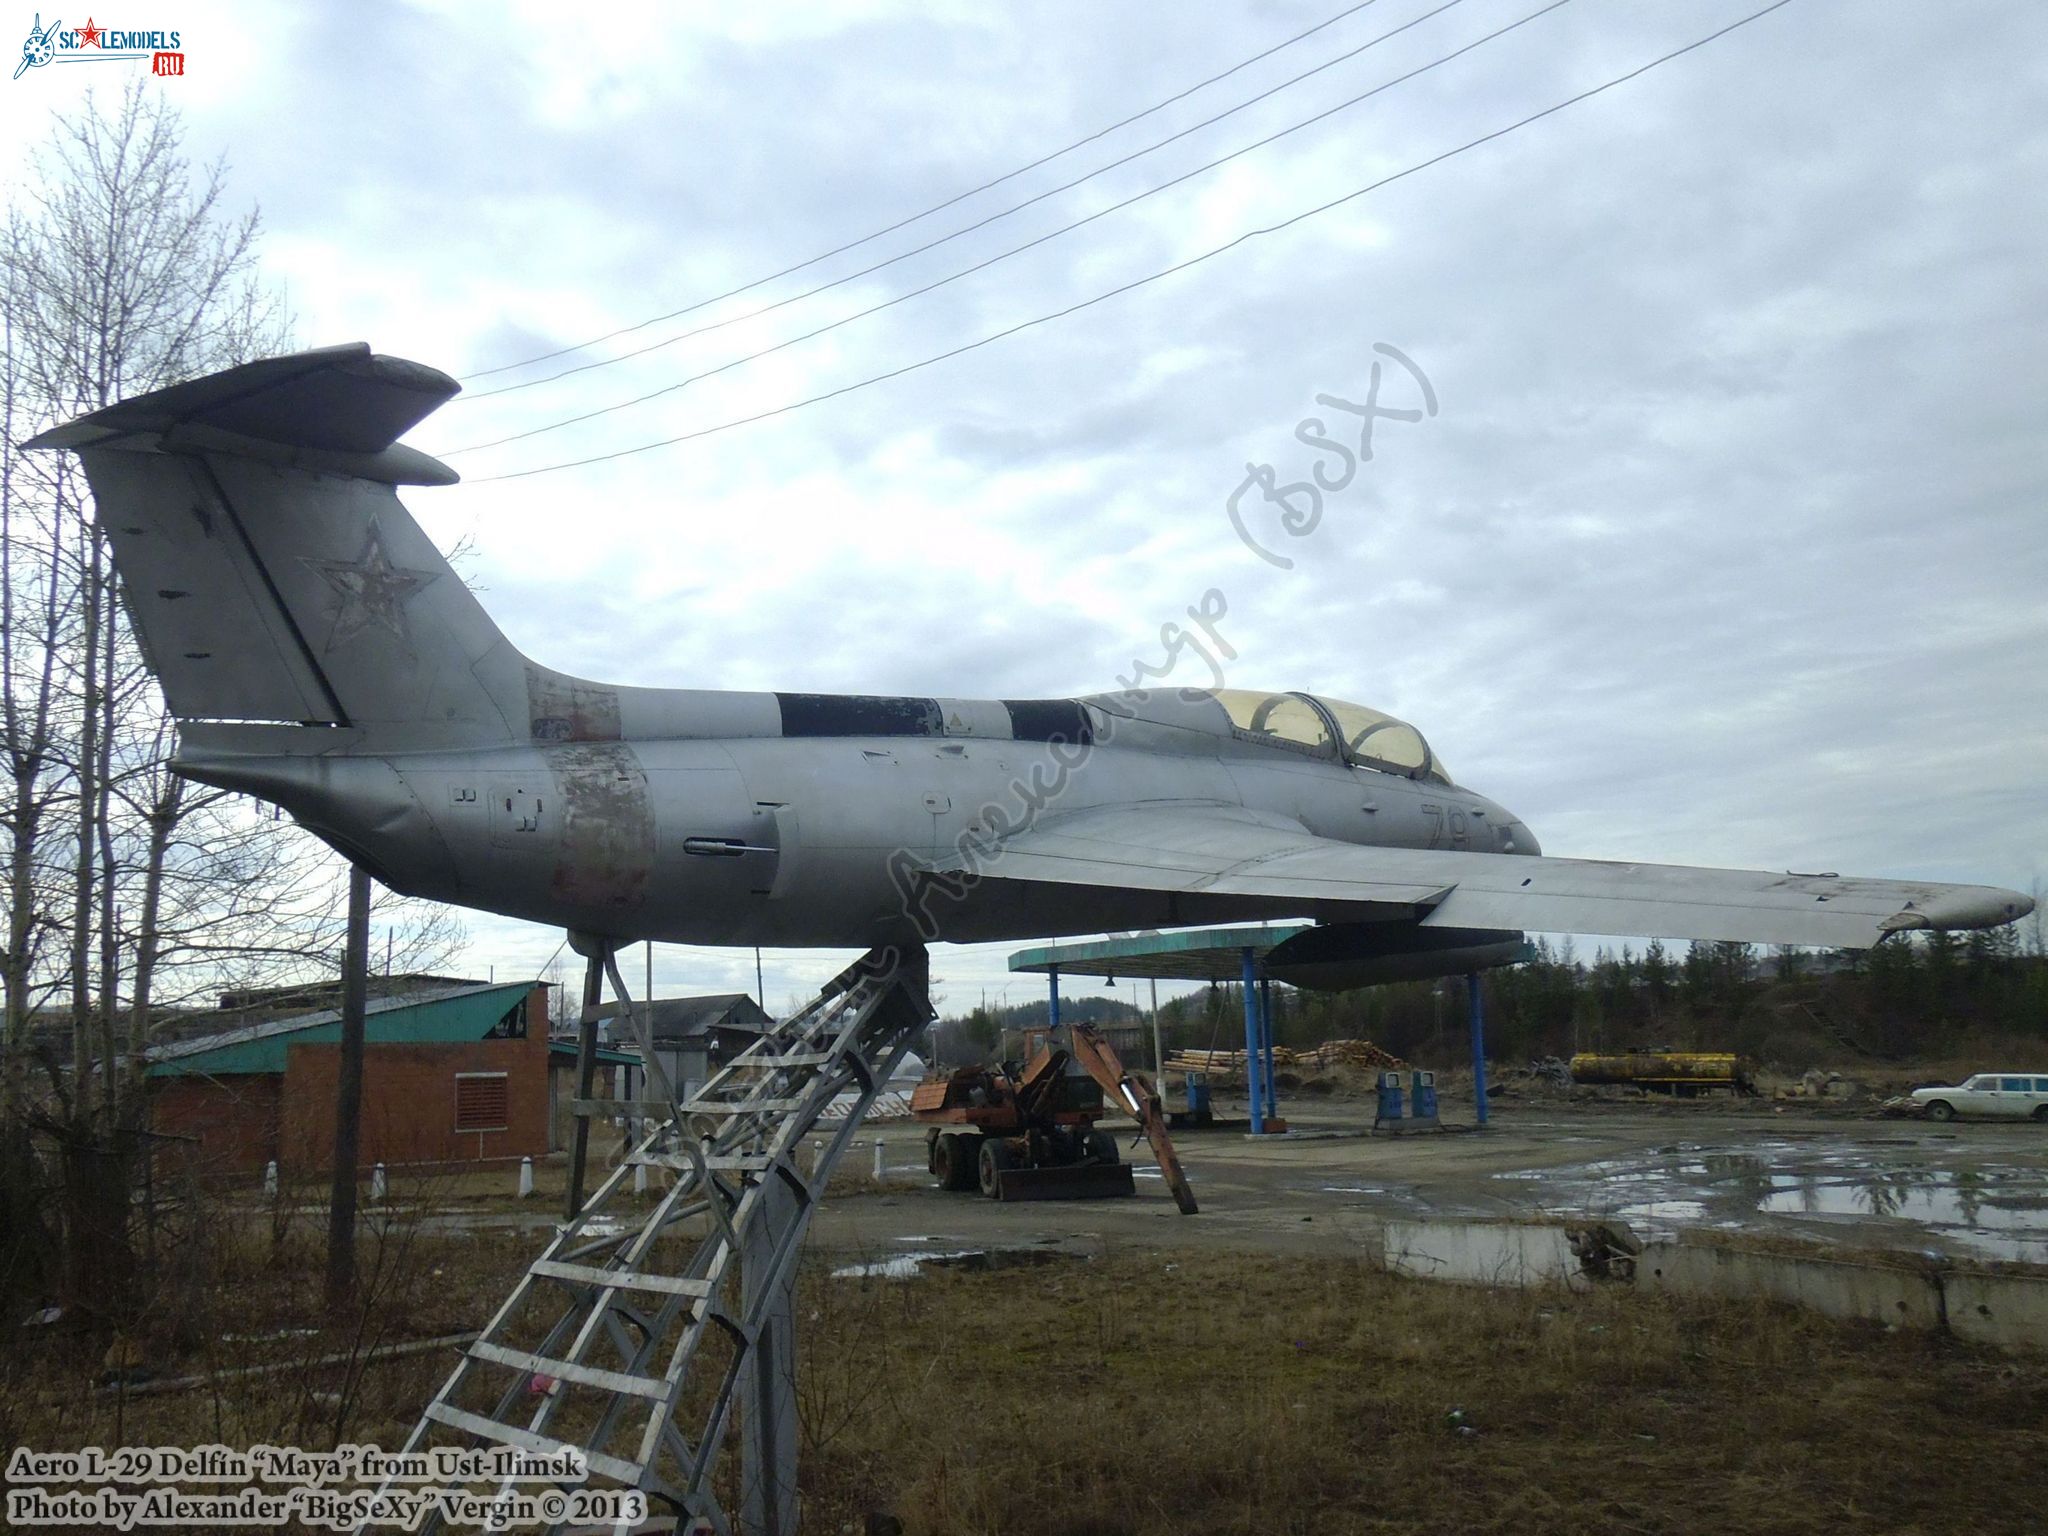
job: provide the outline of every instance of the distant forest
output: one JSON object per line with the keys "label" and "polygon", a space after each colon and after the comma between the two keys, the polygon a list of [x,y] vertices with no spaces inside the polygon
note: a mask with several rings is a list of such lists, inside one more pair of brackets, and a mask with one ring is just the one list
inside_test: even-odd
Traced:
{"label": "distant forest", "polygon": [[[1538,942],[1533,962],[1487,973],[1483,980],[1489,1054],[1498,1063],[1633,1047],[1733,1050],[1778,1069],[1935,1060],[1994,1051],[2003,1067],[2048,1067],[2048,962],[2035,924],[2024,937],[2011,928],[1965,935],[1927,934],[1889,940],[1873,950],[1824,952],[1729,943],[1596,951],[1589,962],[1570,943]],[[1301,1047],[1329,1038],[1363,1037],[1422,1065],[1455,1066],[1468,1057],[1466,995],[1461,977],[1328,993],[1273,988],[1276,1042]],[[1161,1030],[1168,1048],[1243,1047],[1241,988],[1223,983],[1160,1004]],[[942,1060],[984,1059],[993,1053],[1000,1030],[1046,1023],[1043,1000],[1007,1008],[980,1008],[940,1023]],[[1147,1019],[1143,1008],[1116,998],[1062,999],[1062,1018],[1130,1024]]]}

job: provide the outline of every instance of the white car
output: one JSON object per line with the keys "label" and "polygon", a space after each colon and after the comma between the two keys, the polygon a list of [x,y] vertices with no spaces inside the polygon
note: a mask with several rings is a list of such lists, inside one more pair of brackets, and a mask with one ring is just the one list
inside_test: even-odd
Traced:
{"label": "white car", "polygon": [[2048,1123],[2048,1075],[1980,1072],[1956,1087],[1926,1087],[1913,1090],[1909,1098],[1932,1120],[1948,1121],[1962,1115],[1996,1118],[2029,1118]]}

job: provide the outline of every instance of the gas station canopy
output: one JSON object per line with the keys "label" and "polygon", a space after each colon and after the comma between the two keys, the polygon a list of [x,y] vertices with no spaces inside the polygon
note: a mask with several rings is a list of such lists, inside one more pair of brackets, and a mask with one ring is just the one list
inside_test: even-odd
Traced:
{"label": "gas station canopy", "polygon": [[[1009,957],[1009,971],[1048,975],[1051,1025],[1058,1029],[1060,975],[1241,983],[1245,1016],[1245,1055],[1250,1134],[1257,1136],[1287,1130],[1278,1110],[1268,959],[1286,945],[1277,967],[1285,980],[1300,962],[1289,960],[1325,936],[1358,945],[1360,930],[1300,924],[1270,924],[1129,935],[1020,950]],[[1420,979],[1464,968],[1472,1046],[1476,1122],[1487,1125],[1484,1019],[1479,971],[1486,966],[1518,963],[1530,954],[1520,934],[1446,930],[1431,936],[1437,943],[1404,956],[1396,953],[1381,980]],[[1417,1093],[1430,1087],[1428,1124],[1436,1125],[1433,1087],[1416,1074]],[[1395,945],[1418,943],[1413,931],[1396,936]],[[1394,1119],[1400,1119],[1398,1087],[1392,1097]]]}
{"label": "gas station canopy", "polygon": [[1245,950],[1252,950],[1255,967],[1273,949],[1309,928],[1307,924],[1279,924],[1185,931],[1159,932],[1024,949],[1009,956],[1009,970],[1019,972],[1203,981],[1240,981],[1245,975]]}

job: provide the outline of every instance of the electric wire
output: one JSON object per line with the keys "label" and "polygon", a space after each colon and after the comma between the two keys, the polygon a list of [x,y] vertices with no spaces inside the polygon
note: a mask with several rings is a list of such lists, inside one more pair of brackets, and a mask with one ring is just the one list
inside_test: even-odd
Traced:
{"label": "electric wire", "polygon": [[1064,318],[1189,269],[1254,240],[1277,233],[1530,126],[1631,81],[1663,65],[1690,54],[1791,4],[1793,0],[1775,0],[1769,5],[1582,92],[1274,224],[1245,231],[1224,244],[1061,309],[1044,313],[961,345],[815,395],[699,429],[605,453],[466,480],[471,485],[520,479],[620,460],[772,419],[913,373]]}
{"label": "electric wire", "polygon": [[1156,103],[1069,144],[898,221],[741,286],[585,341],[464,376],[464,383],[558,358],[690,313],[803,270],[899,230],[1040,167],[1156,113],[1294,45],[1375,4],[1378,0],[1360,0],[1330,17]]}
{"label": "electric wire", "polygon": [[[454,457],[540,436],[648,402],[928,294],[1121,211],[1291,135],[1453,61],[1568,4],[1572,0],[1550,0],[1546,5],[1469,43],[1283,129],[1052,230],[890,298],[626,400],[488,440],[443,451],[440,457]],[[1439,10],[1461,1],[1449,0]]]}
{"label": "electric wire", "polygon": [[844,275],[743,313],[712,321],[610,357],[595,359],[551,374],[464,395],[452,403],[469,403],[514,393],[627,362],[690,339],[754,319],[856,281],[978,231],[1199,132],[1357,56],[1463,3],[1459,0],[1444,0],[1434,8],[1372,39],[1170,135],[938,237]]}

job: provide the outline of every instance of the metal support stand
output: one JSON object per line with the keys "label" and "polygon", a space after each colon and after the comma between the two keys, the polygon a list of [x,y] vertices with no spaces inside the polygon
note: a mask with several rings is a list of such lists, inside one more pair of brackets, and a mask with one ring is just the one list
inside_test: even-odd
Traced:
{"label": "metal support stand", "polygon": [[[594,1087],[599,1006],[602,1000],[604,954],[594,949],[587,953],[579,1026],[576,1098],[584,1101],[591,1098]],[[566,1218],[573,1220],[581,1211],[587,1163],[590,1116],[578,1115],[573,1133],[566,1199]],[[579,936],[571,934],[572,946]]]}
{"label": "metal support stand", "polygon": [[1480,973],[1475,972],[1465,975],[1468,1003],[1477,1125],[1483,1129],[1487,1124],[1489,1117],[1487,1094],[1483,1004]]}
{"label": "metal support stand", "polygon": [[741,1258],[743,1304],[748,1314],[761,1318],[750,1365],[741,1387],[740,1407],[742,1423],[740,1529],[750,1536],[798,1536],[797,1464],[799,1423],[795,1400],[794,1265],[778,1272],[775,1258],[805,1214],[787,1187],[776,1182],[767,1186],[764,1214],[745,1237]]}
{"label": "metal support stand", "polygon": [[[431,1401],[403,1448],[412,1453],[451,1443],[507,1446],[542,1455],[578,1450],[595,1483],[642,1490],[689,1528],[693,1520],[721,1536],[791,1536],[798,1529],[792,1292],[797,1258],[812,1210],[876,1096],[931,1015],[926,951],[912,946],[872,950],[796,1015],[766,1032],[650,1129],[546,1247]],[[742,1467],[737,1528],[713,1483],[734,1413],[740,1420]],[[637,1167],[668,1169],[675,1181],[650,1212],[620,1198]],[[648,1033],[604,945],[598,944],[618,1000],[614,1010]],[[578,1114],[614,1115],[617,1102],[579,1100]],[[806,1168],[802,1144],[815,1133],[823,1143]],[[666,1078],[649,1049],[649,1077],[666,1089]],[[842,1097],[853,1100],[844,1116],[825,1117]],[[539,1489],[506,1481],[499,1496]]]}

